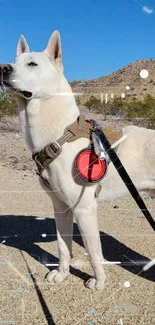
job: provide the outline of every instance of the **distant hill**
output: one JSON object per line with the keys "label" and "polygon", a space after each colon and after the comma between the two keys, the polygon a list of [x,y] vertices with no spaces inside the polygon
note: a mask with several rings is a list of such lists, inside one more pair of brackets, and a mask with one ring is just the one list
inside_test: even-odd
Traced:
{"label": "distant hill", "polygon": [[[101,77],[96,79],[88,80],[84,80],[74,81],[70,83],[71,86],[74,92],[83,93],[83,95],[79,97],[81,104],[84,104],[89,97],[93,95],[98,98],[100,98],[102,92],[104,97],[106,92],[109,98],[111,97],[111,93],[113,93],[115,97],[121,97],[121,93],[125,93],[127,97],[131,99],[135,98],[142,99],[149,94],[155,98],[155,60],[150,59],[148,60],[140,60],[132,63],[110,74],[111,75]],[[142,69],[148,70],[149,75],[146,79],[142,79],[139,74]],[[129,86],[130,88],[128,91],[125,86]]]}

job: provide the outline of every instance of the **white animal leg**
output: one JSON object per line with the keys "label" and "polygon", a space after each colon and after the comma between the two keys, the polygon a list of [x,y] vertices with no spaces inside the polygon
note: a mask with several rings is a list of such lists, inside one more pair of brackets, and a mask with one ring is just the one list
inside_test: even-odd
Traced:
{"label": "white animal leg", "polygon": [[63,281],[69,274],[69,267],[70,257],[72,254],[72,245],[73,223],[73,215],[72,210],[68,208],[66,204],[59,200],[54,199],[53,203],[54,205],[54,209],[56,222],[57,234],[57,239],[59,254],[59,265],[58,269],[54,270],[47,275],[47,280],[50,282],[55,283],[59,283]]}
{"label": "white animal leg", "polygon": [[91,264],[93,268],[95,274],[94,278],[90,278],[86,283],[86,286],[91,289],[103,289],[105,280],[106,278],[103,266],[101,263],[103,260],[101,245],[98,227],[97,216],[97,205],[95,199],[90,205],[90,206],[80,208],[80,206],[75,208],[74,213],[75,218],[82,236],[85,248],[88,253]]}

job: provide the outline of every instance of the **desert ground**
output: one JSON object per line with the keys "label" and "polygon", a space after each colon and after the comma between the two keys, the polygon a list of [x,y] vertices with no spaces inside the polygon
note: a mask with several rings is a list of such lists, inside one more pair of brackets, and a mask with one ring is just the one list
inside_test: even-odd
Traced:
{"label": "desert ground", "polygon": [[[19,129],[18,119],[1,119],[0,126],[0,145],[1,149],[0,170],[0,190],[1,194],[0,207],[0,282],[1,293],[0,298],[0,324],[25,325],[95,325],[99,324],[108,325],[147,325],[155,325],[155,266],[150,267],[148,271],[143,271],[143,266],[155,257],[155,234],[131,197],[98,205],[98,217],[99,227],[105,261],[105,267],[107,278],[104,290],[100,291],[91,291],[84,286],[84,282],[93,274],[76,224],[74,221],[73,255],[71,262],[71,275],[61,284],[50,285],[44,277],[55,266],[47,264],[58,264],[58,254],[55,227],[52,204],[48,196],[44,193],[39,184],[38,177],[35,173],[36,167],[31,159],[31,155],[24,142]],[[148,196],[144,198],[146,204],[155,218],[155,201]],[[122,127],[127,122],[121,121],[113,121],[109,120],[103,122],[104,126],[112,125],[116,127]]]}

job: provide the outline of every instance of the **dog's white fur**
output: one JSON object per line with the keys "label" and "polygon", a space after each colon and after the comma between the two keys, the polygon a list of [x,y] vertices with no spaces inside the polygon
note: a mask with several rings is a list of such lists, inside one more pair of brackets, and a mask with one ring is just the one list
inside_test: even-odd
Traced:
{"label": "dog's white fur", "polygon": [[[77,119],[79,111],[70,87],[63,73],[61,45],[59,32],[55,31],[52,35],[49,41],[46,49],[42,53],[30,52],[28,44],[23,36],[20,37],[17,47],[17,57],[12,65],[13,71],[10,76],[10,82],[13,88],[18,91],[14,95],[18,102],[18,109],[21,128],[23,135],[28,146],[32,153],[39,151],[47,144],[56,140],[63,134],[65,128]],[[64,144],[60,155],[43,173],[43,177],[48,180],[51,186],[51,190],[40,180],[41,185],[49,195],[53,202],[57,231],[57,237],[60,261],[58,269],[51,272],[47,277],[50,282],[61,282],[69,275],[69,265],[72,242],[72,236],[73,216],[74,216],[79,228],[94,271],[94,276],[85,285],[90,288],[102,289],[106,278],[102,262],[103,260],[99,235],[96,212],[97,208],[97,204],[94,195],[97,185],[86,186],[74,177],[73,167],[74,159],[77,153],[89,143],[88,139],[83,138],[74,142]],[[155,158],[155,131],[133,126],[128,126],[123,129],[123,135],[127,134],[127,139],[120,144],[118,150],[118,154],[121,160],[139,191],[145,193],[151,191],[153,196],[155,188],[155,170],[154,166]],[[110,163],[107,175],[102,182],[102,191],[99,198],[103,201],[106,201],[130,195],[128,191],[112,164]],[[28,100],[21,96],[19,90],[32,92],[32,97]],[[31,60],[39,65],[34,67],[27,66]]]}

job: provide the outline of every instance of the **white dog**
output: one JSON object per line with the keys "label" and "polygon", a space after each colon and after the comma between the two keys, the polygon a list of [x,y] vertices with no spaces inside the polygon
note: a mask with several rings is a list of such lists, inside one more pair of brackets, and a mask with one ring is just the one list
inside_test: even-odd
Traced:
{"label": "white dog", "polygon": [[[63,134],[66,127],[74,122],[79,117],[79,110],[75,102],[74,96],[70,87],[63,73],[61,44],[59,32],[55,31],[52,35],[45,50],[42,53],[30,52],[28,44],[23,36],[20,37],[17,47],[17,56],[14,62],[8,66],[0,65],[3,72],[3,84],[8,92],[12,94],[17,99],[18,105],[19,120],[24,138],[29,148],[33,154],[43,149],[46,145],[59,139]],[[72,238],[73,216],[74,216],[82,236],[84,244],[94,271],[94,278],[89,279],[86,284],[87,287],[93,289],[102,289],[106,278],[102,262],[103,258],[102,254],[96,213],[97,205],[94,195],[97,185],[92,183],[88,186],[83,182],[79,183],[74,180],[72,170],[75,157],[80,150],[88,146],[89,142],[88,138],[81,138],[75,141],[63,144],[61,154],[44,170],[40,179],[41,185],[52,199],[56,221],[58,246],[59,252],[59,268],[49,273],[47,277],[48,281],[58,283],[62,282],[69,274],[69,266],[72,242]],[[128,172],[131,178],[140,192],[154,194],[155,186],[155,131],[133,126],[128,126],[123,129],[123,134],[128,134],[127,139],[120,144],[117,152],[121,160]],[[130,195],[128,190],[110,162],[107,174],[102,181],[103,186],[100,195],[100,199],[106,201]],[[46,185],[47,181],[49,186]]]}

